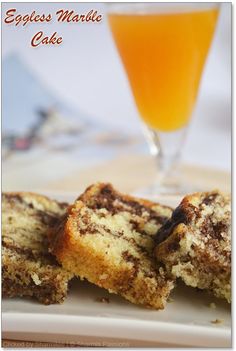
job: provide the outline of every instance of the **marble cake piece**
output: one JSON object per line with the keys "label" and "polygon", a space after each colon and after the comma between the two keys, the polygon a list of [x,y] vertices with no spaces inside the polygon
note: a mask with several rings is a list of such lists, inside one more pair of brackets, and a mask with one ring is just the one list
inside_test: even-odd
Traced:
{"label": "marble cake piece", "polygon": [[223,194],[218,191],[197,193],[185,197],[173,213],[172,216],[157,233],[156,240],[157,245],[155,250],[157,259],[164,264],[168,272],[175,278],[181,278],[187,285],[201,289],[206,289],[213,293],[216,297],[223,298],[230,302],[231,300],[231,203],[230,196]]}
{"label": "marble cake piece", "polygon": [[48,251],[48,231],[59,219],[66,211],[68,205],[51,200],[47,197],[36,194],[23,192],[17,193],[3,193],[2,198],[2,289],[4,297],[27,296],[36,298],[43,304],[61,303],[67,295],[67,291],[68,281],[72,278],[73,274],[69,273],[59,265],[54,257]]}
{"label": "marble cake piece", "polygon": [[163,309],[170,292],[174,286],[173,280],[168,278],[165,271],[161,265],[157,263],[153,254],[154,246],[154,237],[157,231],[171,215],[172,210],[168,207],[122,194],[117,191],[109,184],[98,183],[89,187],[69,209],[67,214],[54,231],[54,236],[51,243],[51,250],[63,267],[81,278],[85,278],[89,281],[99,286],[122,296],[133,303],[143,305],[150,308]]}

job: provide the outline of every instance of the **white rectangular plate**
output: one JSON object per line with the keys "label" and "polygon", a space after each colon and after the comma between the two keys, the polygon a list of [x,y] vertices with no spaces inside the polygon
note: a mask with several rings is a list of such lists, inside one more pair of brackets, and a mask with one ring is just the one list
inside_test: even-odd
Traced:
{"label": "white rectangular plate", "polygon": [[[3,299],[2,308],[2,328],[3,338],[48,342],[59,342],[89,346],[147,346],[157,347],[163,346],[226,347],[231,347],[231,322],[230,305],[225,302],[186,286],[179,284],[170,297],[174,300],[162,311],[153,311],[132,304],[118,296],[109,293],[87,282],[76,280],[72,281],[67,300],[61,305],[44,306],[33,300],[16,298],[12,299]],[[156,199],[160,202],[172,206],[176,206],[180,199],[176,197],[165,197]],[[49,194],[58,200],[67,201],[74,200],[75,196]],[[109,297],[109,302],[97,302],[102,297]],[[218,324],[211,323],[217,319],[222,322]],[[216,308],[210,308],[210,303],[215,303]]]}

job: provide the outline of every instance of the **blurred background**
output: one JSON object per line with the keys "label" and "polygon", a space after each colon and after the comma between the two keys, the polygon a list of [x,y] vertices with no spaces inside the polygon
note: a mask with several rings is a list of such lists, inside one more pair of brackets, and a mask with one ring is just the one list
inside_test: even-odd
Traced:
{"label": "blurred background", "polygon": [[[103,14],[103,20],[100,24],[86,23],[58,23],[55,19],[47,24],[29,24],[25,27],[2,24],[2,47],[3,111],[2,125],[3,141],[3,190],[23,190],[65,192],[78,192],[93,181],[111,181],[125,191],[136,191],[151,183],[155,176],[155,161],[149,154],[149,150],[142,132],[141,125],[127,79],[108,26],[105,14],[105,4],[99,3],[2,3],[2,17],[9,8],[16,8],[18,13],[23,14],[30,13],[34,10],[39,13],[54,13],[61,8],[72,10],[80,14],[94,9]],[[231,152],[231,3],[222,3],[215,35],[208,57],[200,87],[200,91],[183,151],[182,166],[185,173],[192,177],[193,182],[205,182],[205,188],[219,186],[228,190],[230,186]],[[30,45],[31,37],[40,30],[48,34],[55,32],[63,36],[63,44],[59,46],[40,46],[34,49]]]}

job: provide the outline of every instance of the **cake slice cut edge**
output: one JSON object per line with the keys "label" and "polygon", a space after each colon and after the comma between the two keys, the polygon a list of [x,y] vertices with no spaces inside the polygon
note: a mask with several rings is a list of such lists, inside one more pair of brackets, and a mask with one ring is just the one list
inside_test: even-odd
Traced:
{"label": "cake slice cut edge", "polygon": [[16,193],[3,193],[2,198],[2,289],[3,297],[33,297],[43,304],[62,303],[67,295],[68,283],[74,276],[60,266],[53,255],[48,252],[48,232],[62,216],[66,212],[67,204],[57,202],[39,194],[24,192]]}
{"label": "cake slice cut edge", "polygon": [[229,195],[224,194],[217,190],[209,192],[196,193],[185,197],[173,213],[172,216],[158,232],[156,238],[156,258],[165,265],[168,272],[175,278],[181,278],[187,285],[208,291],[217,297],[225,299],[230,303],[231,301],[231,200]]}
{"label": "cake slice cut edge", "polygon": [[174,286],[174,280],[169,278],[161,264],[157,263],[153,254],[155,234],[162,224],[170,217],[172,210],[168,207],[122,194],[115,190],[110,184],[99,183],[89,187],[69,209],[60,224],[54,228],[51,240],[51,252],[55,255],[62,266],[74,274],[114,293],[122,296],[133,303],[156,309],[163,309],[170,293]]}

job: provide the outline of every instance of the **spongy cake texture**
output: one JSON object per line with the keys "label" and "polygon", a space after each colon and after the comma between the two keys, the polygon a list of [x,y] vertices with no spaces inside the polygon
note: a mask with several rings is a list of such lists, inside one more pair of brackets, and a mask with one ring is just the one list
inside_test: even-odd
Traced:
{"label": "spongy cake texture", "polygon": [[165,271],[156,261],[153,255],[154,243],[154,236],[159,228],[171,216],[172,210],[167,207],[119,193],[109,184],[95,184],[87,189],[69,209],[63,221],[55,228],[51,246],[52,253],[56,255],[57,259],[67,269],[81,278],[85,278],[91,282],[114,293],[119,294],[134,303],[157,309],[164,308],[168,296],[174,285],[173,280],[167,278]]}
{"label": "spongy cake texture", "polygon": [[73,274],[66,271],[60,266],[52,255],[48,253],[48,230],[55,225],[56,222],[65,212],[68,205],[59,203],[37,194],[23,192],[19,193],[4,193],[2,196],[2,289],[4,297],[25,296],[31,296],[36,298],[41,302],[45,304],[58,303],[62,302],[67,294],[67,285]]}
{"label": "spongy cake texture", "polygon": [[172,217],[159,231],[156,237],[156,258],[163,263],[170,274],[176,278],[180,277],[186,284],[190,286],[208,290],[218,297],[231,301],[231,203],[230,196],[223,194],[218,191],[213,191],[193,194],[185,197],[181,203],[173,213]]}

